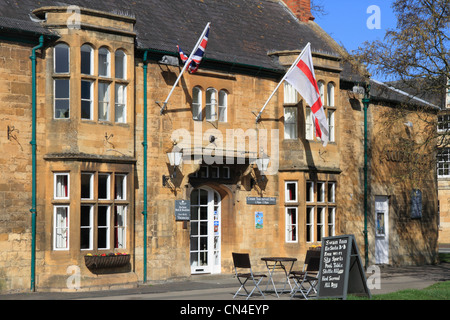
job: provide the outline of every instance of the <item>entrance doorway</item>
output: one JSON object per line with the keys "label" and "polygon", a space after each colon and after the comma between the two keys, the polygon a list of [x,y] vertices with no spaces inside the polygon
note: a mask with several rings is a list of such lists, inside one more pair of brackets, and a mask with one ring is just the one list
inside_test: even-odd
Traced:
{"label": "entrance doorway", "polygon": [[375,199],[375,264],[389,264],[389,201],[387,196],[376,196]]}
{"label": "entrance doorway", "polygon": [[210,188],[202,187],[192,191],[190,199],[191,203],[190,238],[190,265],[192,274],[205,273],[220,273],[221,269],[221,198],[218,192]]}

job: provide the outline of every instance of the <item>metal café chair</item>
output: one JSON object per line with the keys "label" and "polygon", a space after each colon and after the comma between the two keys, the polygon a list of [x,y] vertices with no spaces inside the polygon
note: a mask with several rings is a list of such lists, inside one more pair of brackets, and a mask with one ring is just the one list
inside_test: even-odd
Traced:
{"label": "metal caf\u00e9 chair", "polygon": [[[264,299],[265,297],[259,286],[260,282],[267,276],[264,274],[257,274],[253,273],[251,266],[249,254],[247,253],[232,253],[233,259],[234,264],[235,274],[240,284],[240,288],[238,289],[233,297],[234,299],[238,295],[242,295],[247,296],[246,301],[250,298],[256,289],[258,289]],[[248,280],[253,280],[254,288],[249,292],[245,286]],[[239,293],[243,288],[246,293],[247,294]],[[238,272],[243,270],[248,272]]]}
{"label": "metal caf\u00e9 chair", "polygon": [[305,259],[304,265],[302,271],[291,271],[291,277],[294,281],[296,285],[291,294],[291,299],[300,291],[304,298],[308,299],[313,290],[317,294],[316,287],[318,280],[318,276],[320,265],[320,251],[316,250],[308,250]]}

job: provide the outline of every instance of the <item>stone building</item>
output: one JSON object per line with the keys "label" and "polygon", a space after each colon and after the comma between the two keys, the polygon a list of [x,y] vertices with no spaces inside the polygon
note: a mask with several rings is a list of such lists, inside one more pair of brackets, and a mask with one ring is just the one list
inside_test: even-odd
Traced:
{"label": "stone building", "polygon": [[[313,21],[309,1],[132,1],[107,0],[100,3],[84,0],[72,0],[69,7],[55,1],[4,1],[0,6],[2,10],[0,44],[0,126],[6,131],[1,141],[0,172],[0,291],[48,290],[89,290],[134,286],[139,283],[185,277],[202,273],[231,273],[233,252],[250,252],[256,268],[264,270],[260,257],[279,255],[303,259],[307,248],[320,243],[324,237],[342,234],[355,234],[361,252],[365,252],[364,229],[364,148],[364,116],[361,95],[353,91],[354,86],[363,86],[363,78],[350,67],[341,48]],[[409,177],[399,180],[392,173],[408,169],[412,162],[392,155],[395,138],[425,140],[425,131],[404,132],[402,124],[397,135],[382,137],[384,116],[402,102],[403,95],[389,96],[373,89],[368,114],[370,153],[368,204],[367,252],[370,263],[404,264],[433,262],[436,258],[437,232],[437,189],[435,168],[422,168],[421,178]],[[257,122],[256,116],[286,71],[307,43],[311,43],[316,75],[330,126],[330,141],[325,148],[314,136],[310,109],[291,87],[282,84]],[[205,56],[197,73],[184,73],[166,106],[164,102],[182,69],[176,46],[191,51],[207,22],[212,23]],[[411,217],[412,190],[421,191],[420,217]],[[418,129],[420,116],[436,117],[436,111],[430,107],[408,120]],[[168,162],[170,152],[181,152],[182,162],[175,165]],[[269,159],[268,168],[257,168],[258,161]],[[423,157],[435,156],[424,149]]]}

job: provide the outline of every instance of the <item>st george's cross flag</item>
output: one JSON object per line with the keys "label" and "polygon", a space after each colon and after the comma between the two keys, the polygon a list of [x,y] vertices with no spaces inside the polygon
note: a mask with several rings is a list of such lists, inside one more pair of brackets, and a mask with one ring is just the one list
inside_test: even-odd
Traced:
{"label": "st george's cross flag", "polygon": [[[197,47],[196,51],[192,54],[191,59],[191,61],[189,65],[189,71],[190,73],[194,73],[198,70],[199,66],[204,54],[208,42],[209,28],[209,23],[206,29],[206,31]],[[186,62],[189,58],[182,50],[179,45],[177,46],[180,57],[183,63],[187,63]]]}
{"label": "st george's cross flag", "polygon": [[308,45],[299,57],[302,56],[292,66],[285,76],[285,80],[304,98],[306,102],[311,108],[316,133],[316,137],[320,138],[324,146],[326,146],[329,140],[329,128],[327,119],[321,99],[319,89],[316,81],[311,52],[310,45]]}

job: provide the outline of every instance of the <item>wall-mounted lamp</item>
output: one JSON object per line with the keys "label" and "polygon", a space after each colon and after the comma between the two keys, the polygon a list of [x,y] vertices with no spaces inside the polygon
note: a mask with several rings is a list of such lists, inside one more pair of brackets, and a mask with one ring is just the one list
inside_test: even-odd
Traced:
{"label": "wall-mounted lamp", "polygon": [[162,183],[165,188],[169,180],[174,179],[176,176],[176,170],[178,166],[180,166],[182,158],[182,153],[178,148],[174,148],[172,151],[167,153],[167,155],[169,162],[170,166],[173,167],[173,171],[171,175],[169,176],[163,175],[162,178],[163,182]]}

